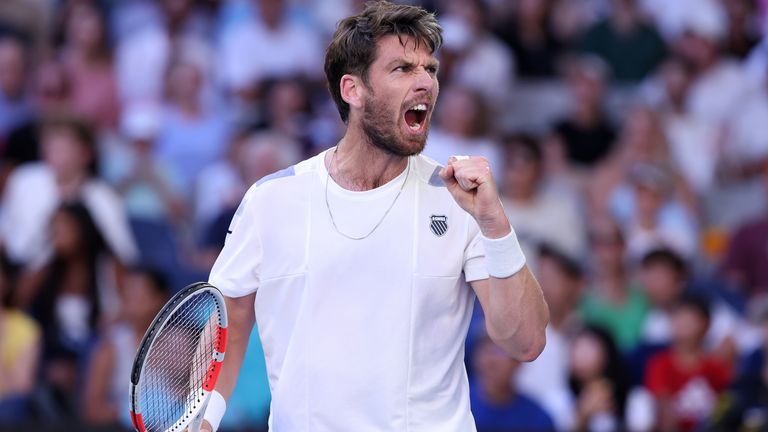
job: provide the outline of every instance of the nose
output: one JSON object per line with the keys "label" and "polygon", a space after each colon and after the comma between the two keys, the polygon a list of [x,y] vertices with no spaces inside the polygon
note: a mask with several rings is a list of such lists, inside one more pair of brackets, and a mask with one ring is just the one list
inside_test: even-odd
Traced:
{"label": "nose", "polygon": [[435,88],[437,84],[437,78],[435,74],[431,73],[424,68],[420,67],[416,76],[415,90],[418,94],[418,92],[432,92]]}

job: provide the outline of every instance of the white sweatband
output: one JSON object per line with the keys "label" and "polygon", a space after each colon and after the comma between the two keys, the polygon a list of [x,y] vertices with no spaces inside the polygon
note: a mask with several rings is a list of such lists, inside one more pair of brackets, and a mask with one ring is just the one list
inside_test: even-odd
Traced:
{"label": "white sweatband", "polygon": [[457,161],[469,159],[471,157],[464,155],[457,155],[453,156]]}
{"label": "white sweatband", "polygon": [[212,427],[212,431],[216,432],[223,417],[226,410],[226,401],[222,395],[217,391],[213,390],[210,397],[203,419],[207,421]]}
{"label": "white sweatband", "polygon": [[526,262],[525,257],[513,229],[509,234],[501,238],[496,239],[492,239],[482,236],[485,252],[485,263],[489,276],[497,278],[506,278],[513,275],[523,268]]}

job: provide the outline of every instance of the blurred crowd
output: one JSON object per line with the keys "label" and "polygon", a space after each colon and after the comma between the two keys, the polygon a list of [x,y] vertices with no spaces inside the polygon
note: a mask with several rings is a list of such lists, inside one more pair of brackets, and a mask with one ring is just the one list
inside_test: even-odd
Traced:
{"label": "blurred crowd", "polygon": [[[521,365],[506,356],[485,335],[479,308],[466,343],[472,407],[480,432],[523,430],[768,431],[768,0],[429,0],[412,2],[437,12],[446,41],[439,55],[441,94],[425,154],[444,164],[450,154],[480,155],[489,159],[511,221],[552,311],[545,350],[535,362]],[[324,48],[338,20],[362,8],[359,0],[3,0],[0,5],[0,299],[0,425],[76,425],[114,431],[129,427],[127,386],[134,352],[149,322],[168,297],[188,282],[204,280],[222,245],[231,218],[246,188],[261,177],[334,145],[345,131],[326,89],[322,67]],[[264,430],[270,397],[258,338],[255,333],[223,426],[229,430]]]}

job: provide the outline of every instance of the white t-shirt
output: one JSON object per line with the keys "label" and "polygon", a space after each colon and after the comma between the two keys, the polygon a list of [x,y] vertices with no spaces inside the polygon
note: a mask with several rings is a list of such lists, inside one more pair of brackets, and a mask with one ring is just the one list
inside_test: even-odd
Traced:
{"label": "white t-shirt", "polygon": [[339,231],[351,236],[364,236],[379,222],[405,180],[404,190],[376,230],[363,240],[349,240],[334,229],[325,200],[326,171],[324,153],[260,180],[248,190],[232,222],[225,245],[211,272],[210,282],[228,296],[237,297],[256,292],[255,310],[272,393],[270,428],[281,432],[304,431],[422,431],[463,432],[476,430],[470,410],[467,378],[464,363],[464,344],[475,294],[464,282],[488,278],[479,229],[473,218],[457,205],[437,175],[440,166],[424,156],[411,157],[407,171],[379,188],[362,192],[346,191],[330,179],[327,198]]}

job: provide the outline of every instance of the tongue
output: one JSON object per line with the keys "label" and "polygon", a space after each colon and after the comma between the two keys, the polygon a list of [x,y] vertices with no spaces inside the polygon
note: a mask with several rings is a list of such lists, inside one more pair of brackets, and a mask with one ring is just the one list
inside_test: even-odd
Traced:
{"label": "tongue", "polygon": [[406,122],[409,126],[413,126],[418,124],[418,114],[411,110],[409,110],[405,112],[405,116],[404,117]]}

